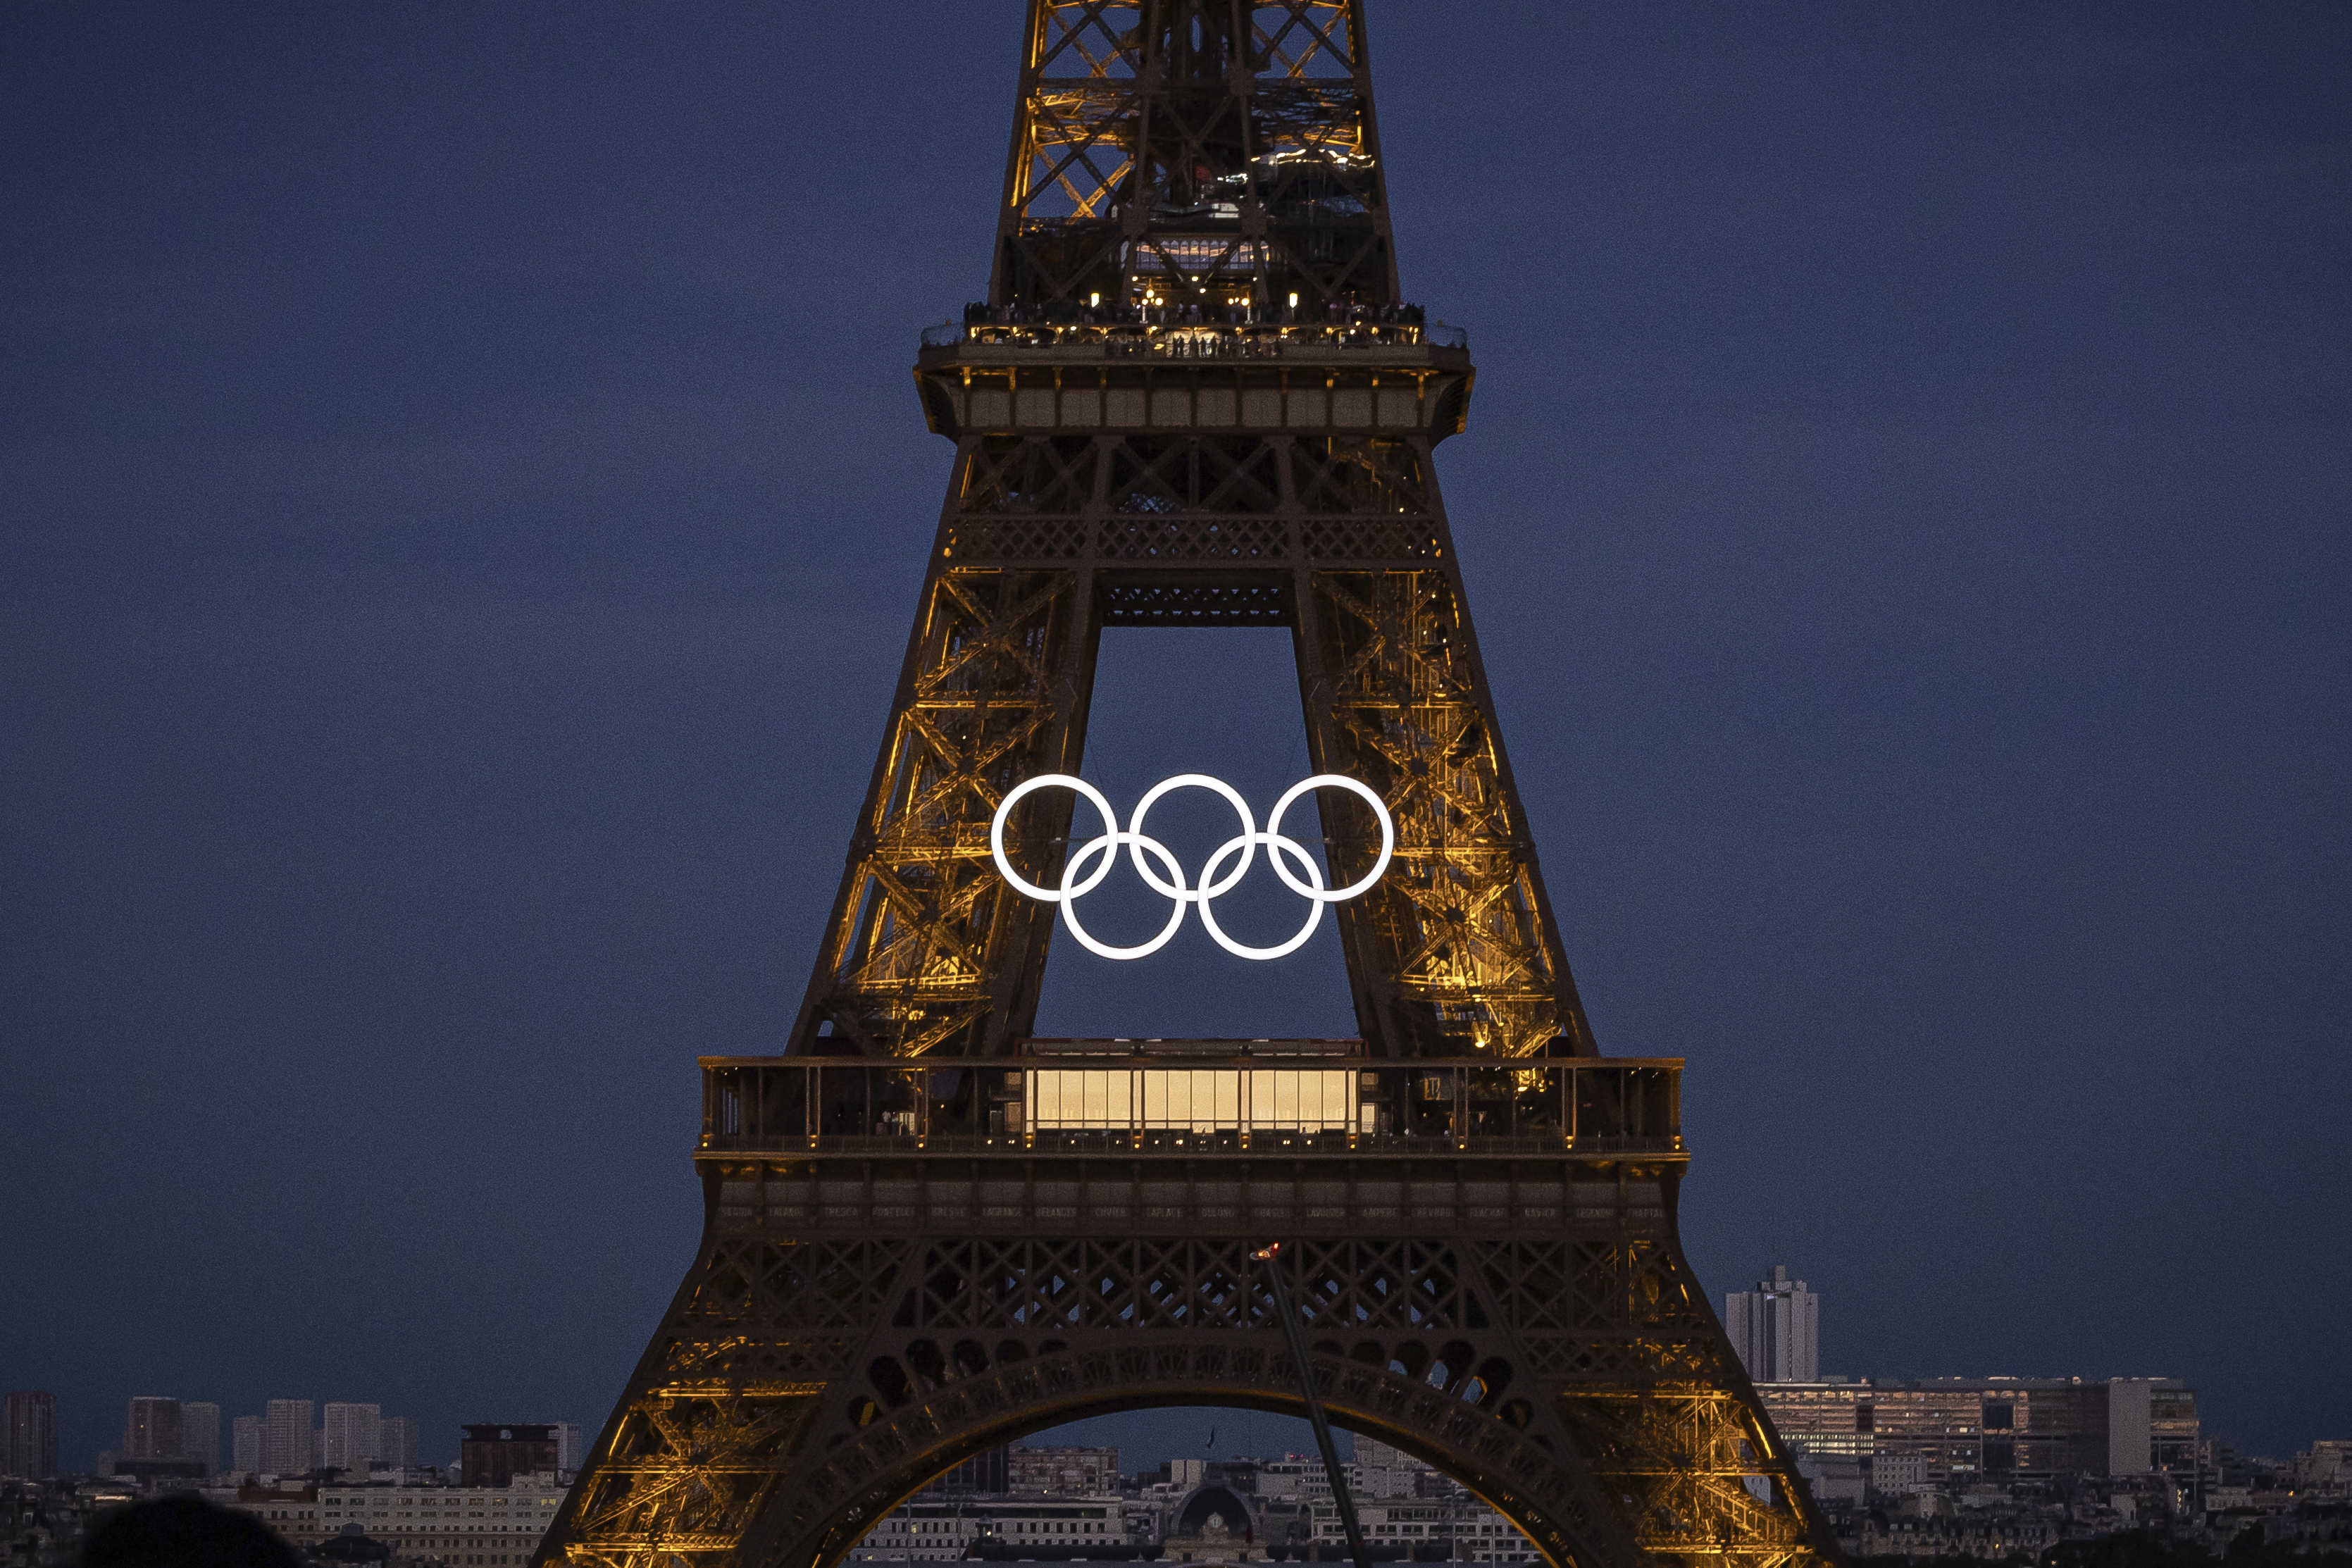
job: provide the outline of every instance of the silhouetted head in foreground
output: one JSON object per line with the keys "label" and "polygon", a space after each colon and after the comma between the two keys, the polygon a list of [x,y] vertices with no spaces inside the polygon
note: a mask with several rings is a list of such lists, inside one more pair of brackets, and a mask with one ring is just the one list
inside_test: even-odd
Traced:
{"label": "silhouetted head in foreground", "polygon": [[185,1493],[130,1505],[105,1515],[89,1536],[83,1553],[83,1568],[302,1568],[302,1561],[296,1550],[259,1521]]}

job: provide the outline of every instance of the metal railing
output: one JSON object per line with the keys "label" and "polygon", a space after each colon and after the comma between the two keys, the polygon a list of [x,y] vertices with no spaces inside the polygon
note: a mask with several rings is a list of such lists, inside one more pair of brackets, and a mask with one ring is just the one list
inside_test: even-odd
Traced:
{"label": "metal railing", "polygon": [[1142,323],[965,323],[947,321],[922,330],[923,348],[947,348],[964,343],[1018,349],[1090,349],[1108,358],[1198,359],[1278,359],[1293,354],[1417,346],[1466,350],[1467,330],[1442,323],[1339,322],[1305,324]]}
{"label": "metal railing", "polygon": [[1388,1061],[1130,1057],[1092,1059],[1058,1056],[973,1062],[890,1062],[815,1058],[705,1058],[702,1149],[885,1154],[917,1151],[943,1153],[1413,1153],[1452,1149],[1499,1153],[1679,1152],[1679,1059],[1593,1058]]}

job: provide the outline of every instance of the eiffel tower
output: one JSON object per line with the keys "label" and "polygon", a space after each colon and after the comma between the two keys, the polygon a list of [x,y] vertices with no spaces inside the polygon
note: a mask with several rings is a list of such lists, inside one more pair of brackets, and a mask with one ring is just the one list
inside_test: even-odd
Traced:
{"label": "eiffel tower", "polygon": [[[1428,321],[1400,292],[1360,0],[1027,0],[1017,107],[986,302],[924,335],[914,375],[926,417],[956,456],[887,729],[812,981],[781,1056],[703,1059],[701,1247],[537,1558],[541,1563],[830,1568],[897,1503],[946,1468],[996,1445],[1091,1413],[1191,1403],[1302,1413],[1300,1377],[1257,1249],[1276,1239],[1315,1381],[1334,1420],[1435,1464],[1501,1510],[1555,1566],[1835,1562],[1838,1552],[1678,1247],[1679,1060],[1601,1057],[1573,985],[1506,754],[1431,457],[1464,424],[1475,376],[1463,334]],[[1030,1037],[1056,908],[1009,885],[990,846],[1000,805],[1025,779],[1078,773],[1101,631],[1107,626],[1289,627],[1313,769],[1368,784],[1393,818],[1393,858],[1369,891],[1334,906],[1360,1037],[1350,1041],[1040,1041]],[[1052,884],[1077,814],[1066,788],[1033,791],[1004,818],[1006,860]],[[1334,886],[1375,866],[1382,824],[1353,794],[1314,794]]]}

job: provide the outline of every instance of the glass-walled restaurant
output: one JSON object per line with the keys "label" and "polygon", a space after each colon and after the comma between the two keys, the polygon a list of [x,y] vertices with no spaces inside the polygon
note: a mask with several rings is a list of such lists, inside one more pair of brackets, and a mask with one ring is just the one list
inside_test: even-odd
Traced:
{"label": "glass-walled restaurant", "polygon": [[1363,1128],[1362,1072],[1345,1068],[1104,1068],[1038,1067],[1025,1072],[1021,1126],[1038,1131],[1189,1131],[1202,1135],[1228,1128],[1300,1132],[1360,1132]]}

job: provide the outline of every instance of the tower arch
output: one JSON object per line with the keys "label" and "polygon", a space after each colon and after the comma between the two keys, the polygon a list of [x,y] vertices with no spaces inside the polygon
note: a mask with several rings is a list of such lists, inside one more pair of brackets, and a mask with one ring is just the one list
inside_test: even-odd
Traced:
{"label": "tower arch", "polygon": [[[937,1476],[988,1448],[1089,1416],[1176,1405],[1237,1407],[1304,1417],[1296,1365],[1278,1345],[1202,1342],[1181,1347],[1158,1344],[1120,1352],[1064,1350],[1008,1364],[855,1431],[833,1447],[803,1488],[772,1500],[746,1537],[747,1561],[831,1567],[879,1520]],[[1572,1454],[1564,1466],[1558,1443],[1507,1423],[1431,1384],[1339,1355],[1310,1355],[1328,1411],[1336,1424],[1409,1451],[1465,1485],[1508,1519],[1559,1568],[1607,1563],[1628,1548]]]}

